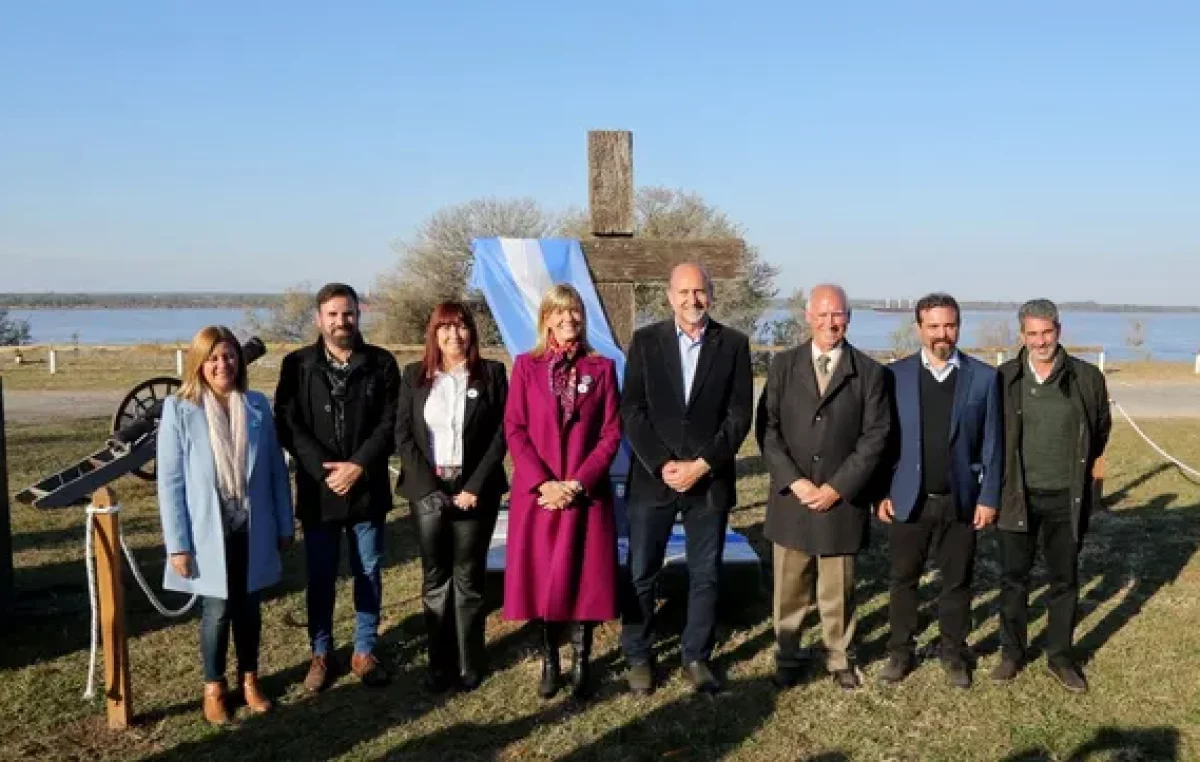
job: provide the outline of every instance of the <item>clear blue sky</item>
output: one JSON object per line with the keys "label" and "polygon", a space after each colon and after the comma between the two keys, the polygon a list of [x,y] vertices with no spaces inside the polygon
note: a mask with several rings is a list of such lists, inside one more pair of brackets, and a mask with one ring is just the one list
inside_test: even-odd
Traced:
{"label": "clear blue sky", "polygon": [[552,207],[586,203],[585,133],[590,127],[634,130],[636,182],[696,190],[746,226],[749,240],[782,268],[782,289],[839,280],[857,297],[914,296],[938,287],[968,298],[1054,298],[1197,305],[1200,282],[1200,5],[1183,2],[933,2],[875,3],[629,2],[156,2],[12,2],[0,14],[0,290],[277,290],[298,282],[342,279],[367,286],[396,258],[390,247],[439,207],[481,196],[532,196]]}

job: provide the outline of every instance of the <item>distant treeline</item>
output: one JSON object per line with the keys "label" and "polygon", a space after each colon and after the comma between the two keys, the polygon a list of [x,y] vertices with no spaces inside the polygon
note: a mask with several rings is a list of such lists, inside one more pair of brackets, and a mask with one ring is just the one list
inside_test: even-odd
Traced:
{"label": "distant treeline", "polygon": [[150,292],[129,292],[125,293],[0,293],[0,308],[17,309],[66,309],[87,308],[98,309],[211,308],[268,308],[281,304],[285,295],[266,293]]}
{"label": "distant treeline", "polygon": [[[1200,306],[1178,306],[1119,304],[1105,304],[1092,301],[1080,302],[1056,302],[1061,311],[1128,313],[1134,312],[1157,313],[1200,313]],[[999,301],[960,301],[961,309],[976,311],[1017,311],[1023,302]],[[884,300],[862,299],[851,299],[851,307],[861,310],[885,307]],[[908,299],[904,299],[898,306],[896,299],[892,299],[888,307],[892,311],[909,311]],[[788,300],[784,298],[770,299],[770,306],[776,308],[787,308]]]}

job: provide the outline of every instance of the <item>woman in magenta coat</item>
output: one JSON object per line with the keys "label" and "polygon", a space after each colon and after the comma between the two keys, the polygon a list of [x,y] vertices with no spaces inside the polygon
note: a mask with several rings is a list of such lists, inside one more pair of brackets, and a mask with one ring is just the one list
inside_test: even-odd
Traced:
{"label": "woman in magenta coat", "polygon": [[543,665],[538,694],[547,699],[557,691],[560,671],[558,648],[562,632],[570,624],[573,661],[569,677],[575,697],[582,698],[589,693],[588,666],[594,622],[617,618],[617,549],[609,469],[620,444],[619,394],[614,362],[594,353],[587,344],[584,308],[577,290],[562,284],[547,291],[538,313],[538,346],[515,358],[505,416],[505,432],[513,463],[506,555],[504,617],[511,620],[539,620],[542,624]]}

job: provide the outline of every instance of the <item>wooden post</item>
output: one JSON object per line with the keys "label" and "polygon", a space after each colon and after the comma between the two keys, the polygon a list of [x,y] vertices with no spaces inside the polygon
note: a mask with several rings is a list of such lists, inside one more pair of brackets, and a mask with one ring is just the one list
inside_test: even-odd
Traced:
{"label": "wooden post", "polygon": [[184,370],[184,353],[182,349],[177,349],[175,354],[176,368],[177,376],[182,379]]}
{"label": "wooden post", "polygon": [[[110,729],[126,729],[132,722],[131,676],[129,664],[126,626],[122,552],[120,546],[119,513],[96,514],[94,521],[94,545],[96,552],[97,579],[105,673],[105,691],[108,725]],[[116,495],[109,487],[102,487],[92,495],[92,505],[97,508],[109,508],[117,505]]]}
{"label": "wooden post", "polygon": [[4,405],[3,396],[3,379],[0,377],[0,613],[5,621],[9,621],[8,613],[14,600],[14,573],[9,494],[8,489]]}
{"label": "wooden post", "polygon": [[57,373],[57,352],[53,349],[49,349],[49,373],[53,375]]}
{"label": "wooden post", "polygon": [[634,232],[634,192],[632,154],[632,131],[589,131],[588,136],[589,187],[589,204],[592,233],[597,236],[632,236]]}
{"label": "wooden post", "polygon": [[1098,361],[1097,366],[1101,373],[1103,373],[1105,369],[1105,353],[1103,349],[1101,349],[1098,354]]}
{"label": "wooden post", "polygon": [[1198,352],[1196,358],[1195,357],[1194,370],[1195,374],[1200,375],[1200,352]]}
{"label": "wooden post", "polygon": [[627,347],[636,321],[636,283],[666,282],[672,265],[685,261],[693,261],[704,265],[714,280],[734,279],[742,276],[742,262],[745,257],[745,243],[739,239],[652,239],[635,237],[635,205],[631,132],[602,130],[588,132],[589,203],[591,236],[580,242],[614,337],[620,346]]}

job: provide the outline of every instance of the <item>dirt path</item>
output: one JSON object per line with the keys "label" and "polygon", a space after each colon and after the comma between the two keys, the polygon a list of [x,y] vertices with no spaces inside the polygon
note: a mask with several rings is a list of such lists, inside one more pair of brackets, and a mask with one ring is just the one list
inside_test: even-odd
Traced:
{"label": "dirt path", "polygon": [[5,415],[8,422],[24,423],[97,417],[112,417],[125,392],[112,390],[80,390],[76,391],[60,390],[39,391],[27,390],[15,390],[4,392]]}

